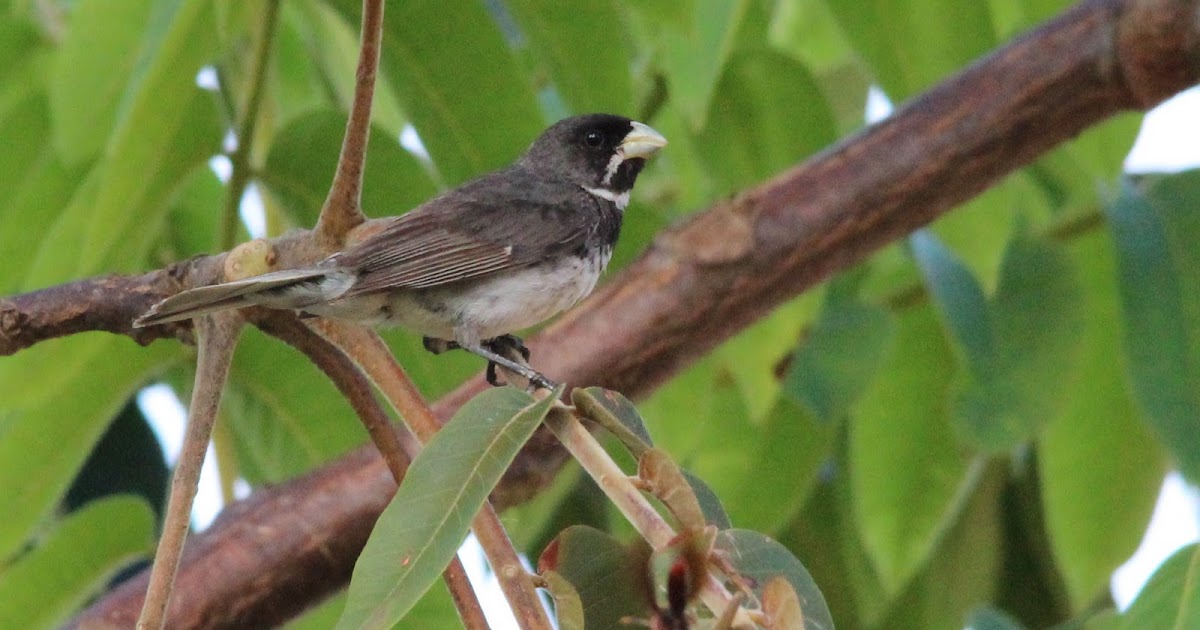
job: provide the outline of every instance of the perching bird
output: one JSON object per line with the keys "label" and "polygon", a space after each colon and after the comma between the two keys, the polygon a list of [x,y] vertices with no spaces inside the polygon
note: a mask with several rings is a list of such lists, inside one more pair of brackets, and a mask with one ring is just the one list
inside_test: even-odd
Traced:
{"label": "perching bird", "polygon": [[594,114],[567,118],[548,128],[515,163],[448,191],[405,214],[392,218],[380,231],[310,267],[283,270],[236,281],[188,290],[161,301],[133,323],[140,327],[191,318],[215,311],[256,305],[377,326],[401,326],[425,336],[425,347],[435,352],[458,346],[489,360],[488,380],[496,385],[495,365],[503,366],[541,386],[550,384],[542,375],[506,356],[517,350],[528,360],[528,351],[512,333],[533,326],[574,305],[591,292],[611,257],[632,187],[647,158],[668,142],[647,125],[614,115]]}

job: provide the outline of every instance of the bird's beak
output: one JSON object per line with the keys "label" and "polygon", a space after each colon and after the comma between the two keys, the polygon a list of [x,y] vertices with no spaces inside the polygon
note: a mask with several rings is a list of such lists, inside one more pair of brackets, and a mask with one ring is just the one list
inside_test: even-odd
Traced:
{"label": "bird's beak", "polygon": [[647,158],[668,144],[667,140],[659,133],[647,125],[635,121],[631,123],[632,129],[621,141],[619,148],[625,158]]}

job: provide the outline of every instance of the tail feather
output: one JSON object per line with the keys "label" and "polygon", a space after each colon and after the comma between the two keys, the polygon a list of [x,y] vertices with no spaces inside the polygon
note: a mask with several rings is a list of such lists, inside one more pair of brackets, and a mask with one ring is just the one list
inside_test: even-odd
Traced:
{"label": "tail feather", "polygon": [[[320,268],[302,268],[279,271],[221,284],[193,288],[169,297],[154,305],[150,310],[133,322],[133,327],[144,327],[192,318],[214,312],[258,304],[279,308],[302,308],[314,300],[281,299],[281,291],[307,282],[318,281],[329,275],[331,270]],[[313,294],[320,293],[318,288]]]}

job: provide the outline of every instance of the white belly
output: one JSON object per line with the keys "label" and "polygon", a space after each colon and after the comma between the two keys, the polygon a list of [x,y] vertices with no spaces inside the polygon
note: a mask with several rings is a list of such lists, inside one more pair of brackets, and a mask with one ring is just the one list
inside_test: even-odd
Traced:
{"label": "white belly", "polygon": [[571,307],[591,292],[612,255],[610,248],[586,260],[568,256],[555,266],[532,267],[491,275],[480,279],[427,289],[395,291],[387,295],[362,296],[329,304],[325,314],[335,317],[351,311],[359,315],[374,312],[377,316],[368,318],[350,317],[364,323],[383,326],[399,326],[426,336],[472,344],[534,326]]}

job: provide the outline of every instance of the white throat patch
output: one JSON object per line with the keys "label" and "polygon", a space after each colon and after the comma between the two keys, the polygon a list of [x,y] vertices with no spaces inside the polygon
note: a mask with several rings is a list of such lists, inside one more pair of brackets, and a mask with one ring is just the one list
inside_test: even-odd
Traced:
{"label": "white throat patch", "polygon": [[619,146],[614,153],[606,167],[605,175],[601,183],[605,186],[609,185],[616,172],[625,159],[624,151]]}
{"label": "white throat patch", "polygon": [[623,211],[629,203],[630,197],[630,192],[626,191],[621,193],[616,193],[610,190],[599,188],[593,188],[584,186],[583,189],[594,196],[611,201],[617,206],[618,210]]}

